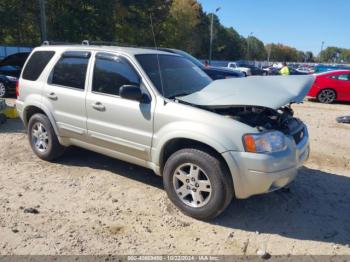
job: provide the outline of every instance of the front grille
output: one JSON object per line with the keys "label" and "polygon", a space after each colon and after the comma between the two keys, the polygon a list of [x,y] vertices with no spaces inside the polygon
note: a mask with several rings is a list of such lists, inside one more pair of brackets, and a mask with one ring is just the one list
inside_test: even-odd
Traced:
{"label": "front grille", "polygon": [[302,129],[298,131],[294,134],[292,135],[296,144],[298,144],[302,141],[305,136],[306,132],[305,133],[305,128],[302,128]]}

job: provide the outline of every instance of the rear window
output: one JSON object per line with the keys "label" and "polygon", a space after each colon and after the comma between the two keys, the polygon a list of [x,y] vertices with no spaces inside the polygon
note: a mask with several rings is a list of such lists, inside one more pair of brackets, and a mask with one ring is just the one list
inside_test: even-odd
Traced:
{"label": "rear window", "polygon": [[22,77],[24,79],[33,81],[37,80],[46,66],[54,55],[56,53],[53,51],[37,51],[33,53],[24,69]]}
{"label": "rear window", "polygon": [[55,66],[52,73],[51,84],[74,88],[83,90],[85,85],[85,80],[87,68],[89,60],[89,53],[85,56],[79,54],[75,55],[72,51],[68,55],[61,57]]}

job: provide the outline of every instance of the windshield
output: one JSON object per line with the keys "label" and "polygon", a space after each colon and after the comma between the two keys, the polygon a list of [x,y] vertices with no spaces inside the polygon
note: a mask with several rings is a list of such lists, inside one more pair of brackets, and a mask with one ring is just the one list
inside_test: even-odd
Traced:
{"label": "windshield", "polygon": [[[185,58],[173,55],[168,55],[144,54],[135,56],[138,61],[156,88],[165,98],[173,98],[179,96],[184,96],[198,91],[202,89],[212,82],[212,81],[205,72]],[[159,68],[158,65],[157,55],[159,60]]]}
{"label": "windshield", "polygon": [[205,67],[204,66],[200,61],[188,53],[180,50],[176,50],[176,53],[186,58],[196,65],[201,68]]}

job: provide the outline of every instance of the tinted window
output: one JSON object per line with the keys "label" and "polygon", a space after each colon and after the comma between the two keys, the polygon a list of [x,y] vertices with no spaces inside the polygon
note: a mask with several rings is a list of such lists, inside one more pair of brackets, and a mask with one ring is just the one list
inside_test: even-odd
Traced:
{"label": "tinted window", "polygon": [[337,78],[339,80],[348,81],[349,79],[349,75],[347,74],[341,74],[343,75],[338,75]]}
{"label": "tinted window", "polygon": [[179,50],[175,51],[180,55],[181,55],[189,60],[196,65],[201,68],[205,66],[201,63],[201,62],[191,55],[183,51]]}
{"label": "tinted window", "polygon": [[0,63],[1,66],[6,65],[10,66],[14,66],[23,67],[24,64],[30,53],[26,52],[24,53],[18,53],[11,55],[10,55],[5,58]]}
{"label": "tinted window", "polygon": [[124,58],[108,55],[99,55],[99,53],[96,57],[93,76],[93,82],[92,91],[115,95],[119,95],[119,90],[121,86],[126,85],[139,85],[139,78],[138,76],[130,64]]}
{"label": "tinted window", "polygon": [[32,54],[23,72],[23,79],[30,80],[34,81],[38,79],[44,69],[54,55],[56,53],[53,51],[37,51]]}
{"label": "tinted window", "polygon": [[52,73],[52,78],[51,83],[54,84],[69,87],[80,89],[84,89],[85,83],[86,72],[89,59],[88,57],[70,57],[62,56],[55,66]]}
{"label": "tinted window", "polygon": [[185,58],[179,56],[169,55],[144,54],[135,56],[150,79],[161,94],[168,98],[178,96],[182,96],[196,92],[202,89],[212,81],[206,73]]}

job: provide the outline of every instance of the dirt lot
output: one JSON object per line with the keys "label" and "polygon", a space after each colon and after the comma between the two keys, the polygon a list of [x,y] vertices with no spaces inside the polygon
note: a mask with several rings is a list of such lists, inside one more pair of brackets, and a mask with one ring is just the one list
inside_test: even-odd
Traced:
{"label": "dirt lot", "polygon": [[[283,254],[350,254],[350,125],[336,124],[335,119],[338,115],[350,114],[350,104],[322,105],[311,101],[295,107],[296,114],[308,124],[311,137],[311,147],[312,151],[310,159],[290,188],[290,192],[279,192],[258,196],[245,200],[233,201],[225,213],[210,223],[197,221],[181,214],[171,204],[162,188],[162,179],[148,170],[90,152],[75,148],[69,149],[61,159],[55,163],[49,163],[39,160],[30,149],[21,123],[17,120],[13,120],[0,127],[0,254],[217,254],[256,254],[258,249],[264,249],[272,255]],[[36,214],[23,212],[27,208],[35,208],[40,212]]]}

